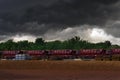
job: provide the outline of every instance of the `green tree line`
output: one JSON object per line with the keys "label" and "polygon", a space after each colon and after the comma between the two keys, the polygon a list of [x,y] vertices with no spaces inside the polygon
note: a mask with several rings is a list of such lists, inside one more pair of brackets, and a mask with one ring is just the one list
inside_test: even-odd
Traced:
{"label": "green tree line", "polygon": [[0,50],[51,50],[66,49],[73,49],[77,50],[82,49],[107,49],[116,48],[120,48],[120,46],[116,45],[112,45],[110,41],[108,41],[97,43],[91,43],[85,40],[82,40],[80,37],[76,36],[72,38],[67,40],[61,41],[60,40],[52,41],[48,42],[46,41],[42,38],[38,38],[34,41],[36,42],[30,42],[26,40],[24,41],[14,42],[12,39],[5,42],[0,43]]}

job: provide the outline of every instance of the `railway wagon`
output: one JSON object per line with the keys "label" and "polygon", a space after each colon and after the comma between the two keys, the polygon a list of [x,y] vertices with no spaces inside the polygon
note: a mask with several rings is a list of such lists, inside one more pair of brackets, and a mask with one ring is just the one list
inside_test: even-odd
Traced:
{"label": "railway wagon", "polygon": [[15,55],[20,54],[26,54],[30,56],[32,60],[33,59],[56,59],[58,60],[61,59],[59,60],[64,59],[74,59],[78,58],[85,59],[94,59],[99,57],[102,61],[103,58],[108,58],[112,59],[113,56],[115,56],[119,57],[120,60],[120,49],[111,49],[107,50],[103,49],[81,49],[79,50],[25,50],[17,51],[19,50],[4,51],[0,51],[1,57],[1,58],[6,59],[11,59],[15,58]]}
{"label": "railway wagon", "polygon": [[111,49],[113,55],[116,54],[120,54],[120,49]]}
{"label": "railway wagon", "polygon": [[82,59],[84,60],[85,58],[87,60],[94,59],[99,56],[103,56],[105,53],[104,49],[81,49],[80,51],[79,49],[78,55],[76,56],[78,56]]}
{"label": "railway wagon", "polygon": [[59,60],[64,59],[69,59],[67,58],[71,59],[75,58],[76,51],[74,50],[50,50],[49,52],[50,56],[49,57],[53,59],[59,59],[57,60],[61,59]]}
{"label": "railway wagon", "polygon": [[75,50],[24,50],[18,51],[14,50],[12,51],[1,51],[2,57],[2,58],[7,59],[11,59],[15,58],[15,55],[20,54],[28,54],[31,58],[32,59],[46,59],[44,58],[49,59],[57,59],[70,58],[75,58],[75,56],[73,56],[77,53],[76,52]]}
{"label": "railway wagon", "polygon": [[32,58],[30,59],[41,59],[45,57],[45,51],[43,50],[27,50],[26,53],[27,54]]}
{"label": "railway wagon", "polygon": [[15,58],[15,55],[20,51],[13,50],[15,51],[1,51],[1,58],[6,59],[11,59]]}
{"label": "railway wagon", "polygon": [[120,49],[111,49],[111,56],[113,60],[117,60],[118,61],[119,60],[120,62]]}

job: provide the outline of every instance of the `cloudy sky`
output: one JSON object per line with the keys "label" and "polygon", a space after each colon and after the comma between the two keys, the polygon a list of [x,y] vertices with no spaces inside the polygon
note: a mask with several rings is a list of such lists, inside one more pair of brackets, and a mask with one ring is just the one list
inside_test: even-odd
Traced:
{"label": "cloudy sky", "polygon": [[97,42],[102,42],[108,40],[112,42],[113,44],[117,44],[120,45],[120,0],[0,0],[0,41],[4,41],[13,38],[14,41],[25,40],[34,41],[37,37],[41,37],[48,41],[51,40],[65,40],[70,38],[74,36],[79,36],[83,39],[96,43]]}

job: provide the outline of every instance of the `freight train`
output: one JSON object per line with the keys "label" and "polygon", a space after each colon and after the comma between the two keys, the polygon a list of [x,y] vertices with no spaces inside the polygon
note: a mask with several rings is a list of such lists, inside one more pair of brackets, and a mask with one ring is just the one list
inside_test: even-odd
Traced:
{"label": "freight train", "polygon": [[107,59],[112,60],[113,56],[117,56],[119,61],[120,59],[120,49],[111,49],[107,50],[103,49],[81,49],[79,50],[19,50],[21,51],[17,50],[5,51],[0,51],[0,55],[1,59],[7,59],[11,60],[16,58],[14,57],[19,54],[24,54],[29,55],[30,59],[29,57],[30,61],[32,59],[42,60],[44,59],[51,60],[56,60],[71,59],[76,59],[87,60],[91,60],[99,58],[101,60],[105,59],[103,58],[109,58]]}

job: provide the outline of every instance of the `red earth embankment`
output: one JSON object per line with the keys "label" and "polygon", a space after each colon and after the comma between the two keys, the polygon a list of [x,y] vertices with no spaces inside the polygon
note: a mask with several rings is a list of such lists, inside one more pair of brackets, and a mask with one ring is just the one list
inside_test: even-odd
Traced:
{"label": "red earth embankment", "polygon": [[120,80],[120,62],[118,61],[0,61],[0,80]]}

